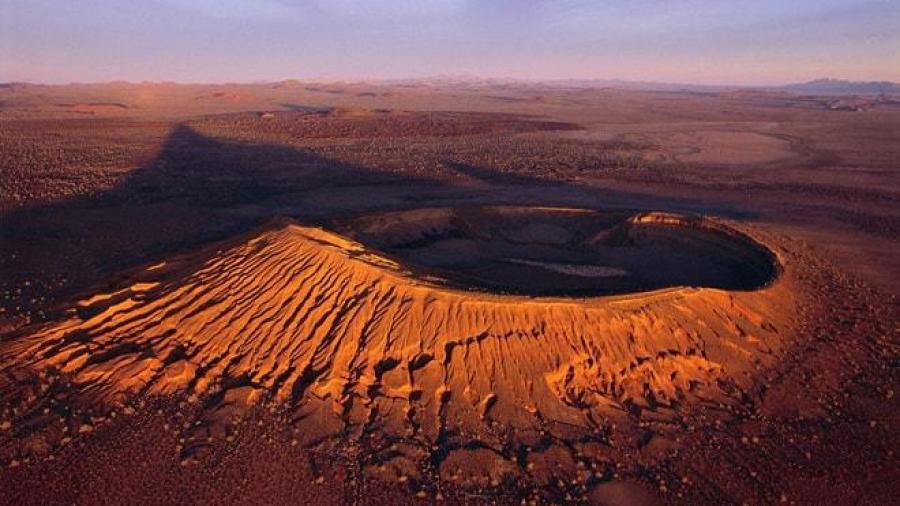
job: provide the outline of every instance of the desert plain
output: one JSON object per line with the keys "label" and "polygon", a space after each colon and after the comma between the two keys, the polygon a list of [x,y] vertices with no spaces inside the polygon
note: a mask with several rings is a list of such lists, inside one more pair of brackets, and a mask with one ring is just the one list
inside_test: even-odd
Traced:
{"label": "desert plain", "polygon": [[54,86],[11,83],[0,86],[0,504],[533,504],[894,504],[900,499],[897,301],[900,264],[900,98],[888,96],[839,97],[757,89],[659,90],[486,82],[282,83],[203,85],[124,83]]}

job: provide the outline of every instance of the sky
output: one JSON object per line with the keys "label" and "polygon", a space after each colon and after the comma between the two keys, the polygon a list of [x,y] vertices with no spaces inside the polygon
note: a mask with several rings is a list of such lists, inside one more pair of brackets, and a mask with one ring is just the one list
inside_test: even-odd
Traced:
{"label": "sky", "polygon": [[275,0],[0,0],[0,80],[55,83],[110,81],[249,82],[289,79],[312,80],[352,80],[463,76],[526,79],[608,79],[717,84],[779,84],[828,77],[855,80],[900,80],[900,0]]}

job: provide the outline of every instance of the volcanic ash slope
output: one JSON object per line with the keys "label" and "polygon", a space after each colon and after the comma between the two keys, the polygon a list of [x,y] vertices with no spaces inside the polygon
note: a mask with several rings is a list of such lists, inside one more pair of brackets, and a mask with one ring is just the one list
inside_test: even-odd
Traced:
{"label": "volcanic ash slope", "polygon": [[229,422],[261,402],[289,411],[306,445],[327,439],[373,434],[419,441],[426,448],[449,442],[492,444],[502,438],[547,430],[560,439],[600,433],[611,418],[653,413],[664,415],[687,405],[731,405],[752,387],[755,371],[774,362],[789,332],[790,301],[783,280],[756,291],[736,292],[699,288],[681,288],[627,296],[576,299],[519,297],[453,290],[416,278],[388,258],[334,233],[280,220],[249,236],[147,268],[132,277],[130,287],[82,299],[64,320],[2,343],[2,368],[16,370],[68,378],[80,402],[92,406],[122,405],[140,396],[173,395],[204,404],[204,419],[213,437],[229,430]]}

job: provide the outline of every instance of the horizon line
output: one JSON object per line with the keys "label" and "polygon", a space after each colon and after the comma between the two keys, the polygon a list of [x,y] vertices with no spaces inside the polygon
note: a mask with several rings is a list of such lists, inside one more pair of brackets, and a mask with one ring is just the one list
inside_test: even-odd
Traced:
{"label": "horizon line", "polygon": [[872,79],[858,80],[846,78],[822,77],[799,81],[765,83],[761,82],[699,82],[610,78],[560,77],[539,79],[533,78],[487,76],[464,74],[437,74],[432,76],[375,78],[357,77],[333,77],[321,76],[305,78],[289,77],[274,79],[235,81],[231,80],[215,81],[161,79],[157,80],[138,80],[120,79],[89,81],[43,81],[23,79],[0,80],[0,84],[9,85],[62,86],[127,84],[132,85],[180,85],[184,86],[247,85],[260,85],[290,82],[328,84],[371,84],[380,85],[404,82],[451,81],[467,82],[484,81],[494,81],[498,83],[546,84],[585,83],[614,83],[638,85],[681,86],[720,88],[776,88],[830,81],[851,84],[885,84],[900,85],[900,82],[884,79]]}

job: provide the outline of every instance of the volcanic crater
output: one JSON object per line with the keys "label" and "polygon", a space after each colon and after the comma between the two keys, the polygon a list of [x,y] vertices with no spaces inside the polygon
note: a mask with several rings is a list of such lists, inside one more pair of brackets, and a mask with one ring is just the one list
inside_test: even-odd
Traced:
{"label": "volcanic crater", "polygon": [[710,287],[731,290],[754,290],[772,282],[779,272],[777,259],[766,247],[734,229],[700,218],[653,212],[637,213],[569,208],[525,206],[479,206],[475,207],[420,209],[388,212],[337,221],[334,225],[339,232],[389,255],[429,279],[454,287],[501,293],[541,296],[594,296],[633,293],[680,286]]}
{"label": "volcanic crater", "polygon": [[[64,398],[72,432],[100,413],[160,398],[196,406],[182,433],[184,462],[201,461],[217,440],[226,445],[253,408],[267,406],[293,428],[298,443],[309,448],[352,441],[368,473],[386,477],[430,475],[466,483],[494,482],[508,476],[531,476],[530,459],[552,452],[640,445],[643,416],[659,421],[676,419],[694,405],[737,414],[752,392],[759,370],[775,363],[792,336],[790,272],[782,266],[781,256],[754,238],[718,220],[659,213],[604,212],[580,209],[495,206],[474,208],[423,209],[342,219],[326,229],[279,218],[252,232],[143,267],[110,288],[86,294],[57,321],[23,329],[18,337],[0,342],[3,398],[27,414]],[[51,448],[64,433],[33,420],[33,427]]]}

